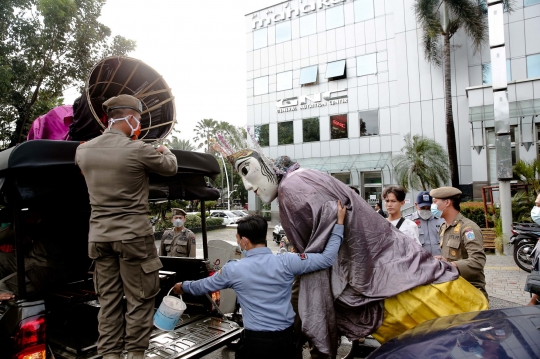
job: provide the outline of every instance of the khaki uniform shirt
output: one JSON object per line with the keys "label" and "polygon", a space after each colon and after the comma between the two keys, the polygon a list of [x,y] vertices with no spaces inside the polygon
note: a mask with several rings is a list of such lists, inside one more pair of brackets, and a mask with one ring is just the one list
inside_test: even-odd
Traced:
{"label": "khaki uniform shirt", "polygon": [[196,238],[193,232],[185,228],[178,232],[173,229],[169,229],[164,232],[161,240],[160,251],[160,256],[183,257],[196,257]]}
{"label": "khaki uniform shirt", "polygon": [[79,146],[76,152],[76,163],[83,172],[87,185],[92,209],[90,221],[89,242],[104,242],[123,241],[154,234],[148,218],[149,173],[154,172],[164,176],[174,176],[177,172],[177,161],[175,155],[167,149],[163,154],[158,152],[150,145],[138,140],[133,141],[122,132],[115,129],[107,130],[100,136]]}
{"label": "khaki uniform shirt", "polygon": [[487,296],[485,289],[485,282],[484,267],[486,262],[486,258],[483,247],[483,236],[480,229],[477,224],[465,217],[459,213],[451,225],[447,225],[445,221],[441,226],[440,231],[440,239],[442,256],[450,262],[455,262],[459,271],[461,276],[483,292]]}

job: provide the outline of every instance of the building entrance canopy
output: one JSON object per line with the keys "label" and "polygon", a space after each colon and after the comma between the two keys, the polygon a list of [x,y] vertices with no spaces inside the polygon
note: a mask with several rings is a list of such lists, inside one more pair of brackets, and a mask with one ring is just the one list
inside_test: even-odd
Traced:
{"label": "building entrance canopy", "polygon": [[[514,118],[525,117],[539,115],[540,113],[540,99],[533,100],[525,100],[513,102],[509,102],[509,117]],[[494,105],[484,105],[486,106],[469,107],[469,122],[488,121],[495,119],[494,114]]]}
{"label": "building entrance canopy", "polygon": [[375,153],[355,155],[343,156],[310,158],[297,160],[301,167],[305,168],[318,170],[323,172],[332,173],[342,172],[363,171],[382,170],[391,157],[391,152],[385,152],[383,153]]}

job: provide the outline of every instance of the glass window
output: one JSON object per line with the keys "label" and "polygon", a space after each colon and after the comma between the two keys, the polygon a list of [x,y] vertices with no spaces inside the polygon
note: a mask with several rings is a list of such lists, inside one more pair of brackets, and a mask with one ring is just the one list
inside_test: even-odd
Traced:
{"label": "glass window", "polygon": [[344,10],[343,6],[337,6],[326,10],[326,29],[328,30],[344,26]]}
{"label": "glass window", "polygon": [[317,32],[316,14],[310,14],[312,15],[304,16],[300,17],[300,36],[302,37],[314,34]]}
{"label": "glass window", "polygon": [[293,122],[291,121],[287,121],[289,122],[284,122],[278,123],[278,145],[285,145],[292,144],[294,143],[294,139]]}
{"label": "glass window", "polygon": [[363,76],[377,73],[377,57],[376,53],[371,53],[373,54],[369,54],[357,57],[357,76]]}
{"label": "glass window", "polygon": [[300,85],[310,84],[318,82],[317,81],[318,69],[318,65],[308,67],[304,68],[301,69],[300,78]]}
{"label": "glass window", "polygon": [[373,136],[379,134],[379,118],[378,109],[373,111],[359,112],[360,124],[360,136]]}
{"label": "glass window", "polygon": [[277,86],[276,90],[279,91],[285,90],[292,89],[293,85],[292,86],[293,78],[292,80],[293,75],[293,71],[286,71],[288,72],[284,72],[277,74]]}
{"label": "glass window", "polygon": [[326,73],[326,79],[340,79],[345,77],[346,76],[345,69],[346,60],[338,60],[340,61],[331,62],[327,64]]}
{"label": "glass window", "polygon": [[374,18],[374,13],[373,0],[358,0],[354,2],[354,6],[355,22],[358,22]]}
{"label": "glass window", "polygon": [[348,115],[344,114],[342,115],[338,115],[330,116],[331,130],[331,139],[339,139],[346,138],[348,137],[347,124],[347,116]]}
{"label": "glass window", "polygon": [[263,124],[265,125],[255,126],[255,137],[257,141],[261,147],[265,147],[269,146],[269,124]]}
{"label": "glass window", "polygon": [[276,44],[291,40],[292,37],[291,32],[291,22],[289,21],[285,21],[280,23],[275,26],[276,40]]}
{"label": "glass window", "polygon": [[267,94],[269,90],[268,87],[268,76],[265,76],[254,79],[254,96],[260,95],[263,94]]}
{"label": "glass window", "polygon": [[350,182],[351,177],[351,173],[349,172],[345,173],[332,173],[331,175],[335,178],[347,185],[350,185],[351,181]]}
{"label": "glass window", "polygon": [[320,141],[320,135],[319,118],[309,118],[307,119],[303,119],[303,142],[313,142]]}
{"label": "glass window", "polygon": [[253,42],[254,50],[266,47],[268,42],[267,33],[267,28],[264,28],[253,32]]}
{"label": "glass window", "polygon": [[524,6],[528,6],[538,4],[540,4],[540,0],[524,0]]}
{"label": "glass window", "polygon": [[534,54],[536,55],[531,55],[527,56],[527,77],[529,78],[533,78],[540,77],[540,54]]}
{"label": "glass window", "polygon": [[483,85],[487,85],[492,83],[491,64],[492,63],[485,63],[487,64],[482,64],[482,83]]}

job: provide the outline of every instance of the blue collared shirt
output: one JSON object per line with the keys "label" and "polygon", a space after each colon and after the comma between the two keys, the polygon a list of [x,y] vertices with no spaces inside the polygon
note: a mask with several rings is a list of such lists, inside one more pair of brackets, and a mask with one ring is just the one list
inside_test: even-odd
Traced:
{"label": "blue collared shirt", "polygon": [[256,331],[278,331],[286,329],[293,324],[295,315],[291,303],[292,284],[295,276],[327,268],[333,265],[336,259],[343,236],[344,226],[336,224],[323,253],[310,253],[303,255],[291,253],[273,254],[269,248],[265,247],[252,249],[247,252],[247,256],[241,260],[227,263],[219,272],[212,276],[198,281],[187,281],[182,284],[183,292],[194,295],[200,295],[226,288],[231,288],[235,291],[242,309],[244,327],[249,330]]}

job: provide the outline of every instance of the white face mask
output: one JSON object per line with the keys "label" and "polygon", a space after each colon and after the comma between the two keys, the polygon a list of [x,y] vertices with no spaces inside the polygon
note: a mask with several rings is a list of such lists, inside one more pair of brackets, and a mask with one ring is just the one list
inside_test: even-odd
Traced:
{"label": "white face mask", "polygon": [[423,220],[427,220],[431,218],[433,214],[432,214],[431,210],[418,210],[418,213],[419,217],[423,219]]}
{"label": "white face mask", "polygon": [[183,226],[184,225],[184,221],[180,219],[177,219],[173,220],[173,225],[178,228]]}
{"label": "white face mask", "polygon": [[531,211],[531,217],[534,222],[538,224],[540,224],[540,207],[535,206]]}
{"label": "white face mask", "polygon": [[[126,121],[131,130],[131,133],[129,137],[133,137],[133,136],[137,130],[138,130],[141,122],[134,117],[135,116],[129,115],[123,118],[113,119],[109,119],[109,123],[108,128],[110,129],[115,122],[122,121]],[[134,128],[131,124],[129,120],[130,116],[131,117],[136,121],[136,125]]]}
{"label": "white face mask", "polygon": [[278,185],[277,177],[273,170],[269,169],[265,164],[263,169],[261,164],[257,158],[253,157],[243,158],[236,161],[235,165],[237,172],[241,175],[245,188],[254,192],[263,202],[268,203],[272,202],[277,197]]}

